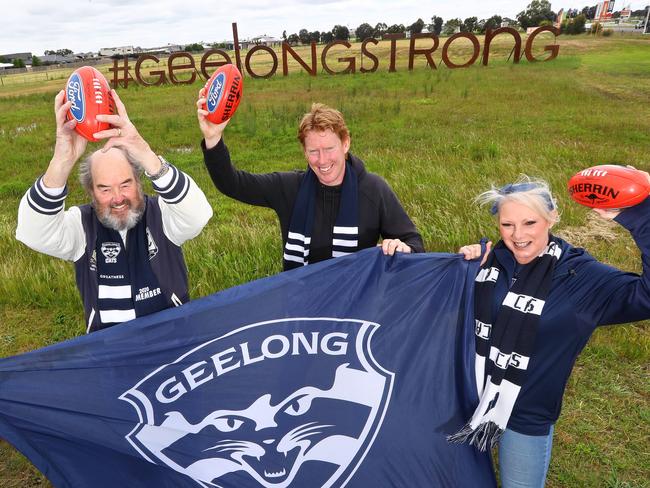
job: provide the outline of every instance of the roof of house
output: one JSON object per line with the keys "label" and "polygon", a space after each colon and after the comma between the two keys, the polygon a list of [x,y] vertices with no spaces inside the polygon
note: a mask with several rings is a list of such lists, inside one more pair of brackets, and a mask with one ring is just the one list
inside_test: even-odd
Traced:
{"label": "roof of house", "polygon": [[0,58],[5,58],[3,59],[9,60],[20,59],[24,61],[31,60],[32,56],[32,52],[27,52],[25,53],[18,53],[4,54],[0,54]]}

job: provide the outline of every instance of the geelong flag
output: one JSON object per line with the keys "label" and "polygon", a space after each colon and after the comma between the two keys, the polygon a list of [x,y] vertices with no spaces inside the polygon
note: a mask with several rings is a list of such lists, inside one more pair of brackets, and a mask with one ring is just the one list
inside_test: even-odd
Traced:
{"label": "geelong flag", "polygon": [[478,264],[465,262],[459,255],[432,254],[384,256],[379,249],[370,249],[232,288],[184,305],[25,354],[0,360],[0,435],[19,450],[58,487],[199,487],[276,488],[353,487],[357,488],[470,487],[496,487],[489,455],[467,445],[449,444],[445,437],[463,426],[477,404],[473,359],[472,289]]}

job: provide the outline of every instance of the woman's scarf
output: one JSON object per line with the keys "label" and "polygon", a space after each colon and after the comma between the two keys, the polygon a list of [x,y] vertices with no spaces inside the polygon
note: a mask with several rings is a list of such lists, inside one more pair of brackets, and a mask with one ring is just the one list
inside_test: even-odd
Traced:
{"label": "woman's scarf", "polygon": [[[558,239],[550,235],[549,244],[541,255],[522,267],[520,274],[511,286],[497,312],[495,320],[492,324],[492,308],[495,286],[502,271],[493,251],[475,279],[475,330],[476,344],[475,369],[477,385],[480,401],[470,421],[458,432],[448,437],[448,441],[460,443],[468,442],[483,451],[496,445],[505,429],[524,381],[535,342],[539,320],[551,287],[554,270],[562,252]],[[501,240],[494,249],[504,248],[505,244]]]}

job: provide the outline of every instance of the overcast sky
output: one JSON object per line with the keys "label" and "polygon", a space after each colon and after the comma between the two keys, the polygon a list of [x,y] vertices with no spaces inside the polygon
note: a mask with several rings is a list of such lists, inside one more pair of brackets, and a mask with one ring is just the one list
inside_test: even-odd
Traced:
{"label": "overcast sky", "polygon": [[[98,51],[102,47],[129,46],[154,47],[172,43],[181,45],[196,42],[209,43],[232,39],[231,22],[237,22],[240,40],[264,34],[280,38],[284,29],[289,34],[296,33],[303,28],[313,31],[327,31],[337,24],[345,25],[352,29],[364,22],[374,25],[379,22],[409,25],[421,18],[428,24],[434,14],[446,19],[475,16],[482,20],[496,14],[513,19],[531,0],[472,0],[450,1],[414,0],[236,0],[71,0],[60,2],[49,0],[4,0],[2,8],[3,18],[0,29],[0,53],[30,52],[41,56],[45,50],[70,49],[76,52]],[[581,7],[597,4],[596,0],[552,0],[552,10]],[[625,4],[630,4],[633,10],[644,8],[650,0],[617,0],[615,10],[619,10]]]}

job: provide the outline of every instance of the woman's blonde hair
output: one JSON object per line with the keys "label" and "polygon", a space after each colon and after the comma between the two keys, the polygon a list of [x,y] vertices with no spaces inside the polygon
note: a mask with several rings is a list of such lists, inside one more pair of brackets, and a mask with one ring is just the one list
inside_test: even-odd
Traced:
{"label": "woman's blonde hair", "polygon": [[475,200],[480,206],[490,205],[490,211],[492,215],[498,215],[500,208],[505,202],[514,201],[524,205],[530,208],[543,217],[549,222],[553,224],[559,222],[560,218],[557,209],[557,204],[546,181],[539,179],[532,179],[526,175],[522,175],[517,181],[499,188],[494,186],[489,190],[478,195]]}

